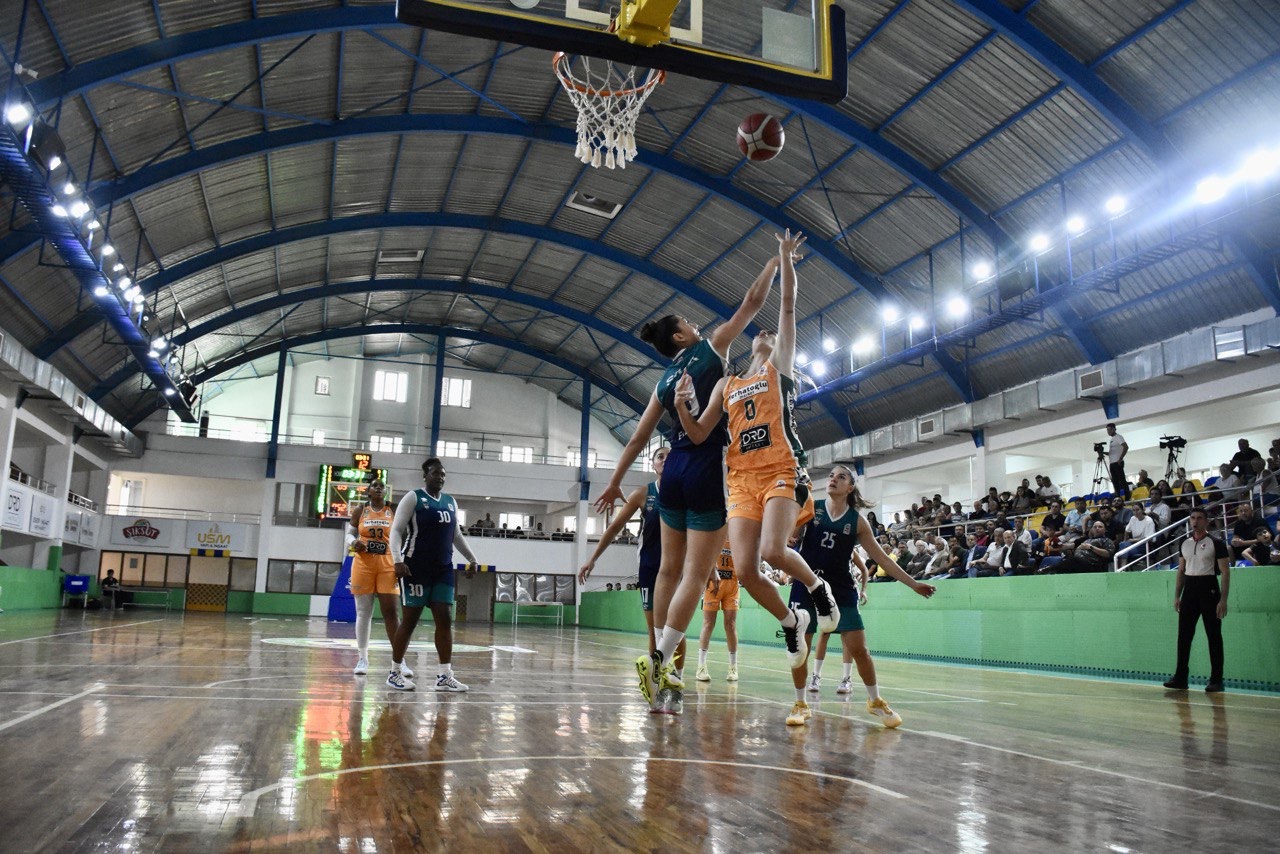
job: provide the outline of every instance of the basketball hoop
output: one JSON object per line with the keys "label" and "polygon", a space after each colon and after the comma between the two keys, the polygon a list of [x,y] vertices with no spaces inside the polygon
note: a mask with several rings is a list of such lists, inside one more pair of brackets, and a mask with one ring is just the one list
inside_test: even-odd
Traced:
{"label": "basketball hoop", "polygon": [[633,66],[625,73],[611,61],[581,57],[581,75],[576,77],[571,67],[572,59],[562,51],[553,56],[553,67],[559,80],[578,112],[576,157],[583,163],[597,168],[603,163],[608,169],[622,168],[637,155],[634,133],[637,120],[644,103],[655,88],[665,80],[665,71],[649,70],[643,80],[637,82],[637,69]]}

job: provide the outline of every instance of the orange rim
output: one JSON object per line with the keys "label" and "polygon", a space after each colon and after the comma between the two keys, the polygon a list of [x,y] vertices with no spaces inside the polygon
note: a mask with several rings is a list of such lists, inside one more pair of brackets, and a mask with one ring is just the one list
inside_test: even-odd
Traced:
{"label": "orange rim", "polygon": [[565,69],[561,70],[561,61],[567,59],[568,55],[564,52],[556,52],[553,57],[552,62],[556,75],[565,87],[574,89],[583,94],[601,97],[627,97],[653,88],[665,82],[665,70],[659,69],[650,71],[650,75],[641,86],[619,90],[599,90],[580,83],[571,76],[566,65]]}

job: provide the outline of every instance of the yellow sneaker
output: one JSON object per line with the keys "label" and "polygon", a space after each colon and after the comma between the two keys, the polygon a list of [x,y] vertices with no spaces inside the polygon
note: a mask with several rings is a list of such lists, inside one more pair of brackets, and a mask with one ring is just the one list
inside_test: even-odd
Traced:
{"label": "yellow sneaker", "polygon": [[797,700],[786,720],[787,726],[804,726],[808,720],[812,717],[812,711],[806,702],[802,700]]}
{"label": "yellow sneaker", "polygon": [[901,725],[902,721],[901,717],[889,707],[885,700],[880,697],[875,700],[868,700],[867,707],[868,713],[880,719],[883,725],[887,728],[895,728]]}
{"label": "yellow sneaker", "polygon": [[661,688],[678,690],[682,691],[685,686],[684,682],[677,674],[674,662],[668,662],[660,670],[657,677],[658,683]]}

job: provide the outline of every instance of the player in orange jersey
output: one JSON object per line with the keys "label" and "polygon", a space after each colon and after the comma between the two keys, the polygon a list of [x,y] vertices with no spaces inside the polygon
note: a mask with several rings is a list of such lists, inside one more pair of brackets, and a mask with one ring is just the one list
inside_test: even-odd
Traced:
{"label": "player in orange jersey", "polygon": [[709,576],[703,598],[703,626],[700,637],[698,665],[696,679],[703,682],[710,681],[707,660],[710,640],[720,611],[724,611],[724,624],[728,653],[728,669],[725,681],[738,682],[737,665],[737,642],[736,621],[740,600],[740,586],[736,577],[730,543],[726,540],[716,563]]}
{"label": "player in orange jersey", "polygon": [[786,606],[776,587],[759,573],[761,558],[805,586],[813,601],[820,631],[834,631],[840,617],[829,586],[817,576],[800,555],[786,546],[794,529],[814,517],[805,453],[799,442],[794,415],[795,383],[792,377],[795,347],[796,257],[805,237],[790,232],[778,237],[781,298],[778,332],[761,331],[753,341],[751,362],[741,375],[722,377],[710,396],[710,402],[696,417],[688,402],[693,400],[691,384],[682,379],[677,388],[677,411],[686,434],[695,442],[708,435],[727,411],[730,437],[727,457],[729,498],[727,508],[729,535],[738,579],[757,602],[781,622],[790,667],[801,667],[807,659],[808,612]]}
{"label": "player in orange jersey", "polygon": [[354,669],[356,675],[368,674],[368,651],[374,596],[378,597],[388,639],[393,640],[398,628],[397,600],[398,585],[388,544],[394,510],[385,504],[385,483],[375,479],[368,487],[369,504],[354,507],[345,539],[348,549],[353,552],[350,588],[355,600],[358,661]]}

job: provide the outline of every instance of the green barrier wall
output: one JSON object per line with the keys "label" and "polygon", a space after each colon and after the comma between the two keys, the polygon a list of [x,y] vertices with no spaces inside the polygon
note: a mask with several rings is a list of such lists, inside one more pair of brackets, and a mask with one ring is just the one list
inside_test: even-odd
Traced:
{"label": "green barrier wall", "polygon": [[[1135,678],[1167,678],[1175,663],[1177,617],[1172,608],[1175,572],[1151,572],[954,580],[939,582],[937,595],[926,601],[896,582],[869,585],[870,604],[863,611],[871,650],[884,654],[951,662],[1044,669]],[[1280,570],[1273,568],[1233,569],[1228,614],[1223,626],[1227,681],[1230,686],[1280,691]],[[643,633],[645,629],[637,591],[583,593],[580,625]],[[746,642],[775,644],[776,623],[744,594],[739,619],[739,637]],[[1208,677],[1208,656],[1202,628],[1198,631],[1191,662],[1192,679]],[[689,631],[696,636],[701,624],[699,614]],[[718,623],[715,636],[723,641],[723,631]]]}
{"label": "green barrier wall", "polygon": [[[59,607],[61,603],[61,594],[62,574],[56,571],[9,566],[0,566],[0,608],[7,610],[24,610]],[[90,583],[96,587],[96,581]]]}

